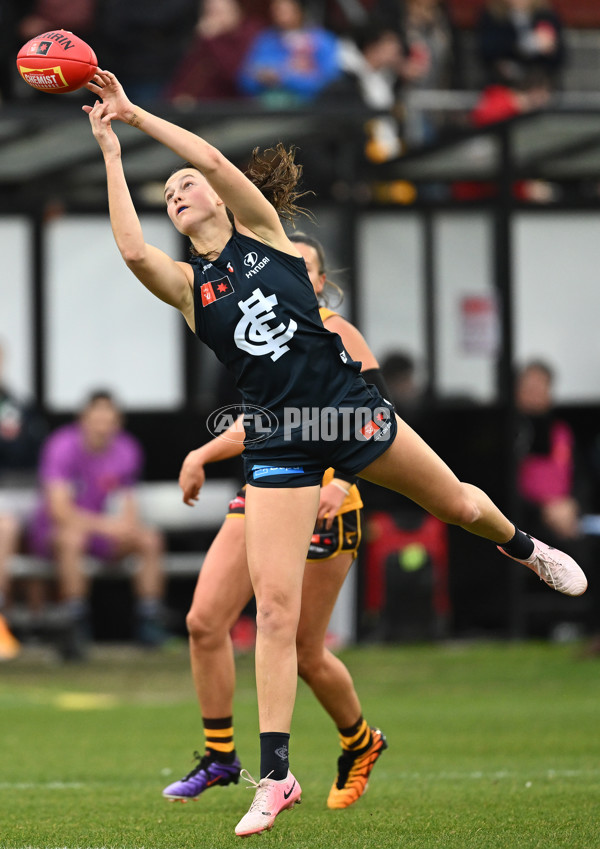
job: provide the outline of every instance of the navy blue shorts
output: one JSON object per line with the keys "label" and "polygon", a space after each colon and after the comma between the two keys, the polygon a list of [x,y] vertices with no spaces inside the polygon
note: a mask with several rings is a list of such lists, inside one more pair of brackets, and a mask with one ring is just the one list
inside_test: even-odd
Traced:
{"label": "navy blue shorts", "polygon": [[375,386],[366,384],[362,377],[357,376],[344,397],[335,406],[322,408],[310,407],[277,410],[278,425],[265,440],[247,445],[243,454],[245,478],[250,485],[262,487],[300,487],[320,484],[325,470],[330,467],[351,475],[356,474],[374,461],[392,444],[397,432],[397,423],[392,404],[383,398]]}

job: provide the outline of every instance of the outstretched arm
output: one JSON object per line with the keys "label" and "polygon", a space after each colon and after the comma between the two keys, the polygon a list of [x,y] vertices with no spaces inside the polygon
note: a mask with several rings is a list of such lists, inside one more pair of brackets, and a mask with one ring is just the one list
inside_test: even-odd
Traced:
{"label": "outstretched arm", "polygon": [[86,87],[102,98],[105,116],[111,120],[119,120],[137,128],[166,146],[183,159],[191,163],[202,172],[209,183],[240,223],[265,241],[287,252],[296,253],[290,244],[275,209],[250,180],[216,148],[198,136],[182,128],[132,104],[127,97],[121,85],[112,73],[99,70],[95,77]]}
{"label": "outstretched arm", "polygon": [[122,166],[120,143],[111,125],[111,118],[106,112],[106,106],[98,101],[93,107],[86,106],[82,107],[88,114],[94,135],[103,153],[106,170],[110,218],[114,237],[120,252],[127,265],[146,287],[157,297],[180,310],[193,330],[193,273],[189,264],[175,261],[162,251],[145,242],[140,222],[131,197]]}

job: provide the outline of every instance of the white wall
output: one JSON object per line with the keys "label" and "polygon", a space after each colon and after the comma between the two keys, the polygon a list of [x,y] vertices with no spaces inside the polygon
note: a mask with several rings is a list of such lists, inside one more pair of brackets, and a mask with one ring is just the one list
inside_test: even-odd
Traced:
{"label": "white wall", "polygon": [[437,257],[436,322],[438,363],[438,390],[442,396],[466,395],[480,401],[493,401],[495,392],[495,367],[497,347],[475,350],[465,344],[466,319],[462,309],[463,300],[468,297],[493,297],[491,222],[487,213],[444,213],[435,216],[434,228]]}
{"label": "white wall", "polygon": [[[103,387],[113,390],[126,408],[167,409],[179,406],[183,399],[183,367],[181,346],[182,318],[178,312],[151,295],[125,266],[114,242],[108,216],[70,217],[51,221],[46,227],[48,344],[45,363],[49,407],[58,410],[69,410],[77,407],[92,388]],[[179,253],[178,236],[164,215],[142,217],[145,239],[175,257]]]}
{"label": "white wall", "polygon": [[357,230],[359,263],[358,274],[360,327],[375,355],[381,359],[390,351],[402,349],[421,362],[425,354],[424,323],[424,303],[422,285],[421,219],[416,213],[396,214],[369,213],[361,217]]}
{"label": "white wall", "polygon": [[0,222],[0,255],[2,259],[2,267],[0,273],[0,343],[5,351],[4,366],[4,377],[6,385],[19,397],[26,398],[32,397],[34,388],[32,371],[33,337],[34,330],[32,321],[31,298],[31,226],[26,219],[18,217],[1,217]]}
{"label": "white wall", "polygon": [[[535,212],[517,213],[513,219],[515,358],[518,363],[535,356],[547,359],[557,371],[556,399],[561,403],[600,401],[600,213]],[[496,358],[491,340],[488,349],[468,350],[465,345],[465,316],[460,306],[467,295],[493,298],[493,235],[491,214],[480,211],[436,212],[433,220],[436,261],[437,300],[435,308],[438,354],[438,390],[443,397],[466,394],[481,402],[494,400]],[[423,315],[422,221],[415,212],[364,213],[359,224],[361,328],[375,353],[380,356],[392,347],[405,348],[420,360],[425,350]]]}
{"label": "white wall", "polygon": [[541,356],[552,364],[556,371],[556,398],[562,402],[598,402],[600,398],[600,213],[521,214],[516,216],[514,227],[515,261],[515,347],[518,361]]}
{"label": "white wall", "polygon": [[[426,347],[424,332],[424,275],[422,218],[414,213],[370,213],[363,216],[359,225],[361,308],[361,328],[376,355],[382,357],[390,349],[404,349],[420,362],[424,359]],[[489,217],[480,213],[441,213],[434,216],[433,222],[436,257],[437,300],[435,307],[438,353],[438,390],[443,395],[468,395],[481,401],[492,400],[494,390],[493,355],[465,350],[461,303],[466,296],[490,295],[492,291],[491,263],[491,229]]]}

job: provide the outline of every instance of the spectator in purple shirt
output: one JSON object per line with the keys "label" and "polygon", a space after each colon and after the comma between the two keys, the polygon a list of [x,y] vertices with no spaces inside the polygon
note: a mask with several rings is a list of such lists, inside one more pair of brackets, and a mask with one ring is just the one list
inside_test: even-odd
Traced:
{"label": "spectator in purple shirt", "polygon": [[[42,495],[29,529],[29,544],[35,554],[56,558],[59,592],[65,625],[62,649],[65,659],[82,659],[85,655],[86,643],[89,638],[88,583],[84,569],[85,554],[110,562],[130,554],[136,555],[140,563],[133,577],[136,600],[137,637],[144,644],[156,645],[162,641],[161,612],[164,579],[162,559],[163,540],[157,531],[142,524],[138,516],[133,488],[140,476],[143,459],[141,447],[133,437],[122,429],[122,417],[116,402],[108,392],[98,390],[89,397],[76,422],[59,428],[47,440],[42,450],[39,473]],[[116,495],[118,506],[114,511]]]}
{"label": "spectator in purple shirt", "polygon": [[333,34],[323,28],[311,25],[307,20],[302,0],[271,0],[270,9],[272,26],[259,34],[251,46],[241,71],[239,80],[241,89],[244,93],[260,98],[266,106],[287,107],[314,99],[321,90],[340,74],[337,39]]}

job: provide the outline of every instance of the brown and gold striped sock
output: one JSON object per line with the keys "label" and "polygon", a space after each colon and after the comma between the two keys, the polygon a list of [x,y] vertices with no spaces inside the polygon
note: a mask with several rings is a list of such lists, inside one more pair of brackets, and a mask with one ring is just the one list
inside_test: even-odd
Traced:
{"label": "brown and gold striped sock", "polygon": [[340,737],[340,741],[343,751],[358,755],[363,753],[370,746],[372,738],[371,730],[365,719],[361,715],[355,724],[347,728],[338,728]]}
{"label": "brown and gold striped sock", "polygon": [[233,721],[232,716],[221,718],[212,718],[208,719],[203,717],[203,723],[205,738],[205,744],[207,753],[214,754],[217,760],[222,763],[229,764],[233,763],[235,756],[235,750],[233,732]]}

